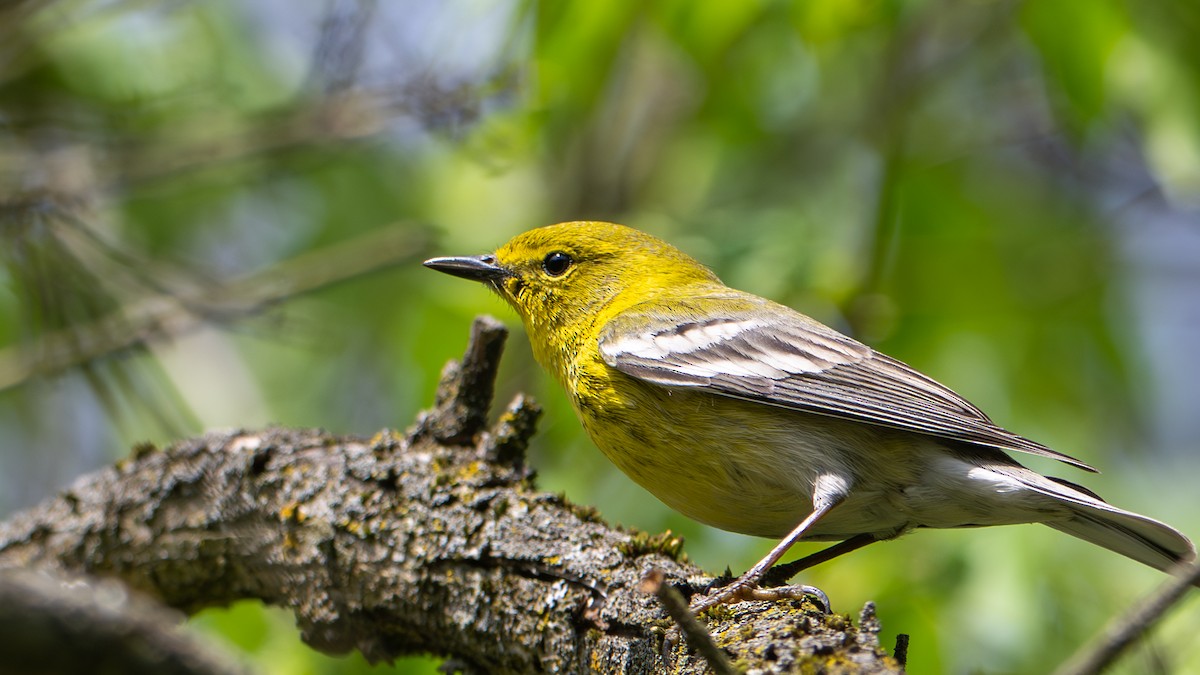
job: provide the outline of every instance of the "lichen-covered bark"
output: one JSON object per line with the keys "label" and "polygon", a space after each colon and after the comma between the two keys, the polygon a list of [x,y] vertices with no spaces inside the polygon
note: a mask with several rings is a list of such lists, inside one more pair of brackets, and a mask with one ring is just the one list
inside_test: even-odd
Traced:
{"label": "lichen-covered bark", "polygon": [[[520,397],[491,429],[482,428],[504,329],[478,322],[463,363],[448,368],[435,407],[406,434],[384,431],[369,439],[334,436],[318,430],[274,429],[212,433],[162,449],[144,448],[114,467],[83,478],[59,496],[0,525],[0,567],[31,566],[116,578],[186,612],[250,597],[293,609],[306,643],[332,654],[357,649],[374,661],[420,652],[451,657],[468,669],[490,672],[703,672],[706,666],[680,639],[654,597],[637,589],[643,574],[655,567],[686,590],[702,571],[677,559],[678,540],[618,530],[560,496],[538,492],[521,461],[537,409]],[[800,668],[884,672],[899,670],[880,648],[873,616],[858,630],[845,617],[824,615],[812,604],[795,601],[719,607],[707,617],[711,633],[737,666],[771,672]],[[487,379],[488,395],[480,397],[479,381]]]}

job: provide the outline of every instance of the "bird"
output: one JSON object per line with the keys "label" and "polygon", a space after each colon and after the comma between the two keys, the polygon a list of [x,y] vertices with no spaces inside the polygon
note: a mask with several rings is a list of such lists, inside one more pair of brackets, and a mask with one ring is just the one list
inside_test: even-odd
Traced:
{"label": "bird", "polygon": [[[525,231],[490,254],[433,258],[423,263],[427,268],[483,283],[510,304],[523,321],[536,360],[562,385],[582,425],[600,451],[623,472],[671,508],[692,519],[728,531],[780,540],[778,545],[735,581],[699,596],[691,606],[697,612],[721,603],[781,597],[790,593],[764,587],[763,579],[795,543],[802,541],[840,542],[777,570],[785,580],[802,569],[877,541],[890,540],[918,528],[955,528],[1041,523],[1163,571],[1196,558],[1195,546],[1184,534],[1162,522],[1109,504],[1086,487],[1025,468],[1010,453],[1043,456],[1092,473],[1096,468],[1003,428],[962,396],[913,368],[782,304],[726,286],[710,269],[673,246],[640,230],[612,223],[577,220]],[[792,589],[828,602],[819,589],[801,585]]]}

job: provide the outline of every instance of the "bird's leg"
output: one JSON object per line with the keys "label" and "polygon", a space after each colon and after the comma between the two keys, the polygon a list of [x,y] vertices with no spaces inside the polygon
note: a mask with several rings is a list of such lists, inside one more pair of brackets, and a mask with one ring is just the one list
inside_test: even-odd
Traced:
{"label": "bird's leg", "polygon": [[783,584],[800,572],[880,540],[870,534],[860,534],[789,563],[775,565],[765,573],[761,581],[764,586],[773,586]]}
{"label": "bird's leg", "polygon": [[813,498],[814,510],[762,559],[743,575],[727,586],[712,591],[691,605],[691,610],[697,613],[719,604],[731,603],[747,600],[764,599],[771,600],[800,595],[813,595],[821,599],[827,610],[830,606],[824,593],[815,587],[803,586],[785,589],[760,589],[758,583],[766,573],[797,541],[801,539],[809,528],[846,499],[850,485],[844,478],[830,474],[823,474],[815,481]]}
{"label": "bird's leg", "polygon": [[[818,507],[763,558],[739,578],[726,586],[712,591],[691,605],[692,611],[698,613],[715,605],[755,599],[778,599],[783,596],[777,592],[764,594],[757,584],[763,576],[786,552],[794,543],[800,539],[808,528],[839,503],[834,501],[823,508]],[[824,593],[812,587],[801,586],[798,590],[803,594],[817,595],[828,605]],[[762,597],[768,594],[772,597]]]}

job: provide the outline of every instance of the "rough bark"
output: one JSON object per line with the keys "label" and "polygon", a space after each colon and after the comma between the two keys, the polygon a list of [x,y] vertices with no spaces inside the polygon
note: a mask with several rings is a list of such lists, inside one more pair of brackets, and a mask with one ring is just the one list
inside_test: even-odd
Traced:
{"label": "rough bark", "polygon": [[[274,429],[212,433],[162,449],[143,447],[115,466],[85,477],[54,498],[0,524],[0,568],[37,566],[65,573],[113,577],[186,613],[250,598],[292,609],[307,644],[331,654],[356,649],[375,662],[417,652],[442,655],[464,670],[491,672],[704,672],[708,665],[683,640],[654,595],[639,591],[639,582],[653,568],[687,595],[707,577],[681,557],[678,539],[617,529],[602,522],[593,510],[571,504],[562,496],[538,492],[522,455],[538,415],[536,406],[519,396],[489,430],[484,425],[505,332],[494,320],[477,321],[464,361],[447,366],[435,407],[404,435],[384,430],[371,439],[334,436],[319,430]],[[704,617],[711,635],[738,669],[762,672],[896,672],[901,667],[881,649],[872,606],[864,608],[858,629],[843,615],[827,615],[807,601],[750,602],[709,611]]]}

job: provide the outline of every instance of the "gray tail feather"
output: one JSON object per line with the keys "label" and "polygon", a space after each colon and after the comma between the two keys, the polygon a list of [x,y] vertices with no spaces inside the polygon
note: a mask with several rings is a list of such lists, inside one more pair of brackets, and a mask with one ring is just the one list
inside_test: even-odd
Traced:
{"label": "gray tail feather", "polygon": [[1074,515],[1068,520],[1045,522],[1051,527],[1120,554],[1157,569],[1165,571],[1181,561],[1193,561],[1196,557],[1196,547],[1187,537],[1170,526],[1150,518],[1116,508],[1102,502],[1102,508],[1079,503],[1071,504]]}
{"label": "gray tail feather", "polygon": [[1112,506],[1101,499],[1091,491],[1064,480],[1043,476],[1019,466],[993,466],[992,470],[1005,474],[1020,481],[1028,488],[1053,498],[1060,504],[1068,508],[1071,516],[1061,519],[1057,518],[1041,521],[1050,527],[1110,550],[1157,569],[1167,571],[1179,562],[1196,560],[1196,546],[1182,533],[1160,521]]}

